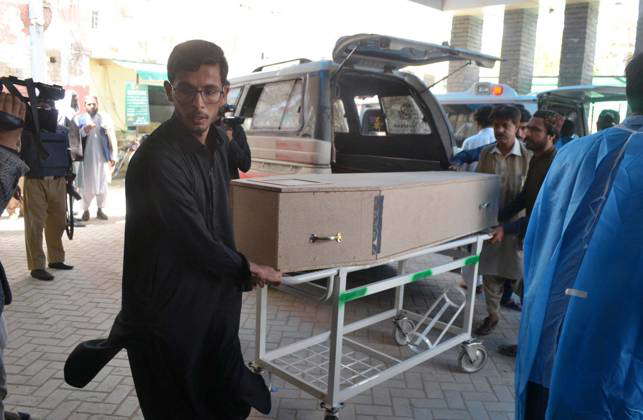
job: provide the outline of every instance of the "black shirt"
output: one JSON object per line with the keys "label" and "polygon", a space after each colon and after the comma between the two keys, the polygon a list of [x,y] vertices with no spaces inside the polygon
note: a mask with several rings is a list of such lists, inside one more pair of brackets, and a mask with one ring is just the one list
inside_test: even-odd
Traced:
{"label": "black shirt", "polygon": [[[526,231],[530,216],[547,173],[556,155],[556,150],[553,146],[550,150],[538,156],[533,156],[530,162],[526,178],[522,190],[510,204],[500,211],[499,218],[507,234],[517,234],[523,238]],[[524,209],[527,216],[510,223],[504,223],[518,213]]]}
{"label": "black shirt", "polygon": [[[227,293],[227,283],[238,291],[250,288],[250,275],[247,261],[235,248],[228,196],[229,179],[227,139],[223,131],[212,126],[204,146],[174,117],[157,129],[138,149],[129,165],[126,180],[127,215],[125,231],[125,249],[123,273],[123,309],[143,319],[157,316],[159,307],[183,288],[185,293],[197,293],[201,286],[209,290],[212,283],[221,285],[219,293]],[[150,296],[156,296],[159,300],[151,303]],[[176,280],[184,279],[185,283]]]}
{"label": "black shirt", "polygon": [[[250,290],[251,276],[246,258],[235,250],[228,197],[229,174],[226,134],[212,125],[204,146],[174,117],[154,131],[133,156],[126,177],[127,214],[126,218],[123,275],[123,303],[108,339],[81,343],[70,356],[65,366],[65,378],[69,384],[85,386],[106,363],[124,346],[128,351],[137,392],[146,418],[169,418],[222,419],[247,417],[251,405],[265,413],[270,410],[270,394],[261,377],[250,372],[243,360],[238,334],[243,290]],[[163,380],[144,380],[159,377]]]}
{"label": "black shirt", "polygon": [[250,170],[251,164],[251,151],[248,144],[245,131],[241,125],[237,124],[232,127],[232,141],[229,142],[228,155],[229,153],[228,162],[231,179],[239,179],[239,171],[246,172]]}

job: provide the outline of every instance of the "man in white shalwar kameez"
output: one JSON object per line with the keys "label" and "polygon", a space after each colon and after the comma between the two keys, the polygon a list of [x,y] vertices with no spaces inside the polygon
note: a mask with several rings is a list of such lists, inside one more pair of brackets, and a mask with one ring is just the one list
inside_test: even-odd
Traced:
{"label": "man in white shalwar kameez", "polygon": [[89,220],[89,208],[95,197],[98,209],[97,218],[103,220],[109,219],[103,210],[106,203],[108,191],[108,185],[111,181],[111,175],[117,155],[117,142],[111,118],[107,113],[98,113],[98,102],[96,96],[86,96],[85,101],[86,113],[77,117],[83,144],[83,160],[79,170],[78,182],[83,200],[84,212],[82,218],[83,222]]}

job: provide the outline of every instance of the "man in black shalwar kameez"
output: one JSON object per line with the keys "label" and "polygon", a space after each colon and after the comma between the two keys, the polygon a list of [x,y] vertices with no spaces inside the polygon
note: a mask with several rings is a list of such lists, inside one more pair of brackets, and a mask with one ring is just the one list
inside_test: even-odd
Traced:
{"label": "man in black shalwar kameez", "polygon": [[79,345],[65,365],[65,378],[71,385],[84,386],[123,346],[127,349],[137,393],[144,416],[148,419],[245,419],[252,406],[265,413],[270,410],[270,395],[262,378],[252,373],[244,364],[238,336],[242,292],[251,290],[254,285],[280,284],[281,274],[271,268],[251,263],[235,250],[228,198],[229,175],[226,133],[212,125],[225,98],[224,84],[227,74],[227,65],[222,50],[212,43],[196,40],[177,45],[168,59],[168,79],[165,86],[168,97],[175,105],[175,115],[151,134],[132,159],[126,177],[127,215],[126,219],[123,279],[123,305],[107,340],[96,340]]}

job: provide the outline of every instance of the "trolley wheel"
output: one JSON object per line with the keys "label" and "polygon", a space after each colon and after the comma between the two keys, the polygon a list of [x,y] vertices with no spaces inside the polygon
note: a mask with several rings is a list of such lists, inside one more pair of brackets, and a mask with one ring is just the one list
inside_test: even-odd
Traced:
{"label": "trolley wheel", "polygon": [[251,371],[252,373],[261,375],[263,372],[263,368],[257,363],[253,361],[252,361],[248,363],[248,367]]}
{"label": "trolley wheel", "polygon": [[341,402],[339,407],[328,407],[325,402],[321,402],[320,404],[320,408],[325,411],[324,412],[324,420],[339,420],[339,413],[340,409],[345,405]]}
{"label": "trolley wheel", "polygon": [[469,346],[469,351],[476,355],[473,359],[469,356],[469,352],[463,347],[458,358],[458,362],[460,367],[464,372],[469,373],[474,373],[479,371],[483,368],[486,363],[488,356],[488,352],[482,344],[473,344]]}
{"label": "trolley wheel", "polygon": [[401,318],[395,321],[394,336],[395,341],[398,345],[403,346],[410,344],[410,339],[409,335],[415,328],[415,323],[407,318]]}

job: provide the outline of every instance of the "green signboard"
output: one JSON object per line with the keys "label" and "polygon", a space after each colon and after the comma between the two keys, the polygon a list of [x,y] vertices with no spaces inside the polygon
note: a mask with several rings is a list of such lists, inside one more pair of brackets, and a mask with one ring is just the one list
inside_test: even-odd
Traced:
{"label": "green signboard", "polygon": [[126,83],[126,120],[127,126],[138,126],[150,124],[150,113],[149,106],[148,85],[139,85],[132,83]]}

